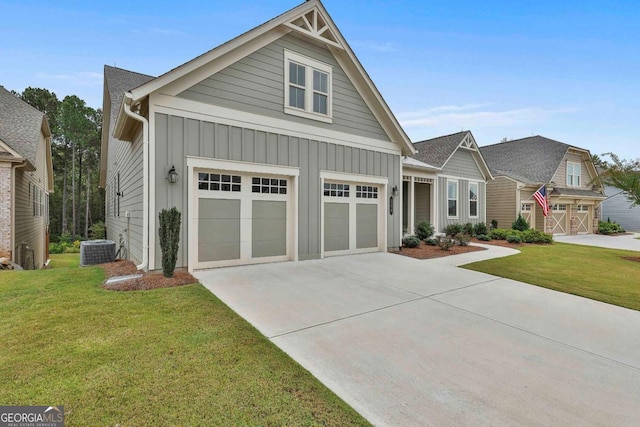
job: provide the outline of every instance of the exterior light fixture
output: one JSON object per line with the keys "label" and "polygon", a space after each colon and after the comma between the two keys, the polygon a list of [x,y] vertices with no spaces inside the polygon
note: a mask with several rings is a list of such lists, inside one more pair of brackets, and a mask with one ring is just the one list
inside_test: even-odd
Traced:
{"label": "exterior light fixture", "polygon": [[167,177],[166,179],[170,182],[169,183],[173,184],[177,183],[179,175],[178,174],[176,170],[174,165],[173,164],[168,172]]}
{"label": "exterior light fixture", "polygon": [[393,195],[397,195],[399,191],[398,188],[398,187],[396,184],[392,189],[392,193]]}

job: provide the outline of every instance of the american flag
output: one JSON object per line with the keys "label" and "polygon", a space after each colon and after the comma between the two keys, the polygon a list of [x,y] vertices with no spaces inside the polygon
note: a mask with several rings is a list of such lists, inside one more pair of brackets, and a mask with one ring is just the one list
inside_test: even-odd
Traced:
{"label": "american flag", "polygon": [[543,214],[545,217],[548,216],[549,212],[549,208],[545,185],[542,185],[533,195],[533,196],[536,201],[542,209]]}

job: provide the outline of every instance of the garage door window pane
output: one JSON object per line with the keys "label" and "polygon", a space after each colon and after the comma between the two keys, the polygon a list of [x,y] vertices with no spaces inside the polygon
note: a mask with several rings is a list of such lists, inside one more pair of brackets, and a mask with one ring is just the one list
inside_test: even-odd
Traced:
{"label": "garage door window pane", "polygon": [[349,184],[339,183],[324,183],[324,196],[337,197],[349,197],[350,191],[349,193],[350,186]]}
{"label": "garage door window pane", "polygon": [[216,174],[198,173],[198,190],[241,192],[241,176],[237,175],[226,175]]}
{"label": "garage door window pane", "polygon": [[371,199],[377,199],[378,197],[378,189],[377,187],[369,186],[362,186],[358,185],[357,187],[356,185],[356,198]]}
{"label": "garage door window pane", "polygon": [[273,194],[280,194],[287,195],[287,180],[271,178],[252,177],[252,193]]}

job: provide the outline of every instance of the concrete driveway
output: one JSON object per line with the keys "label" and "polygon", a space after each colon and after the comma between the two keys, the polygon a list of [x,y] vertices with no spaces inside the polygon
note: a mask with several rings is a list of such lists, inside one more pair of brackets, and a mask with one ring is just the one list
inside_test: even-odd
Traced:
{"label": "concrete driveway", "polygon": [[195,273],[204,285],[375,425],[640,425],[640,312],[634,311],[485,274],[461,269],[444,260],[421,261],[392,254],[376,253],[293,263],[282,263],[220,269]]}
{"label": "concrete driveway", "polygon": [[559,242],[602,247],[607,248],[640,251],[640,240],[638,240],[640,233],[635,233],[629,234],[611,236],[592,234],[578,235],[554,236],[554,240]]}

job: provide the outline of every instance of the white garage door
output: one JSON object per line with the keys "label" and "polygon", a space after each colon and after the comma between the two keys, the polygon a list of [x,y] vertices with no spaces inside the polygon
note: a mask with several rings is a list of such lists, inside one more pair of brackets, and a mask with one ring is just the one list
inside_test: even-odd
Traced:
{"label": "white garage door", "polygon": [[194,180],[197,206],[195,210],[194,226],[196,230],[196,245],[191,246],[190,250],[197,250],[195,268],[208,268],[235,265],[288,260],[293,259],[292,229],[293,223],[292,202],[292,181],[291,177],[256,173],[256,174],[215,170],[196,170]]}
{"label": "white garage door", "polygon": [[386,246],[384,219],[385,220],[383,187],[377,184],[336,180],[323,180],[323,247],[325,256],[370,252],[383,250]]}

